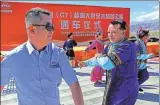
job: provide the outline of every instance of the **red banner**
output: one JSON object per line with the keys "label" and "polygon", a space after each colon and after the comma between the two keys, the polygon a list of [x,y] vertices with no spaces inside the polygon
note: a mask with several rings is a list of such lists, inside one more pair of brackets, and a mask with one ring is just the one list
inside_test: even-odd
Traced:
{"label": "red banner", "polygon": [[89,40],[94,40],[94,36],[97,29],[102,29],[104,38],[107,37],[107,29],[110,21],[116,19],[124,19],[127,23],[128,26],[126,35],[129,36],[130,24],[130,9],[128,8],[112,7],[90,6],[78,5],[58,4],[50,4],[32,3],[28,3],[8,2],[2,2],[1,5],[1,50],[8,50],[14,47],[27,41],[27,37],[25,23],[25,16],[27,11],[34,7],[40,7],[48,10],[52,12],[53,14],[53,21],[55,28],[54,34],[53,37],[53,41],[59,45],[61,45],[67,38],[67,33],[72,32],[73,32],[75,40],[80,43],[78,44],[80,45],[87,45]]}

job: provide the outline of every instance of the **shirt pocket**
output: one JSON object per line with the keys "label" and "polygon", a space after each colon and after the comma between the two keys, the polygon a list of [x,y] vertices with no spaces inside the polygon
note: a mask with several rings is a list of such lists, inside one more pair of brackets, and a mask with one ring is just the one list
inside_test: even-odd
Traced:
{"label": "shirt pocket", "polygon": [[50,68],[59,68],[60,67],[58,62],[54,61],[51,60],[50,63]]}
{"label": "shirt pocket", "polygon": [[55,63],[51,63],[49,69],[48,73],[47,73],[49,78],[52,80],[53,84],[58,83],[58,85],[61,81],[62,75],[61,74],[61,70],[59,66],[59,64],[54,62]]}

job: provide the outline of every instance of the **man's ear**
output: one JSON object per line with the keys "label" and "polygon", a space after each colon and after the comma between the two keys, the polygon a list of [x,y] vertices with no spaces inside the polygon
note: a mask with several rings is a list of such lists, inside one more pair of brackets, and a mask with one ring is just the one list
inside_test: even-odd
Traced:
{"label": "man's ear", "polygon": [[30,27],[29,25],[29,29],[28,27],[30,33],[33,34],[34,34],[34,29],[32,25]]}

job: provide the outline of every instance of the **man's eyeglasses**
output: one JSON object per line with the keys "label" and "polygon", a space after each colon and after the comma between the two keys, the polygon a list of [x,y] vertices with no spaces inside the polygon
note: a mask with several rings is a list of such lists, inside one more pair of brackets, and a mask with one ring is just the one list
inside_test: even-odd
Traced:
{"label": "man's eyeglasses", "polygon": [[51,23],[47,22],[47,24],[45,25],[31,24],[34,26],[45,26],[46,30],[50,32],[50,31],[54,31],[54,25]]}

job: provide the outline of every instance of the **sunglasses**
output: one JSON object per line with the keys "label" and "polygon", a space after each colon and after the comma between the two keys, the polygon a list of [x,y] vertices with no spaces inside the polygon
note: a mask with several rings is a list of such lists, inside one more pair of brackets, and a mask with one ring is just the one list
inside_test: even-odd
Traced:
{"label": "sunglasses", "polygon": [[50,32],[50,31],[54,31],[54,25],[51,23],[47,22],[47,24],[45,25],[31,24],[34,26],[45,26],[46,30]]}

